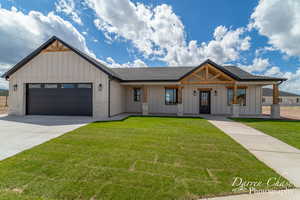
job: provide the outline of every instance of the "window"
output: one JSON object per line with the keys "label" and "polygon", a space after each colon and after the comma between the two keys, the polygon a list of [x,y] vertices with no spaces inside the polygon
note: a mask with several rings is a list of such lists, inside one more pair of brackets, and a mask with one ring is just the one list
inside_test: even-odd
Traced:
{"label": "window", "polygon": [[62,83],[61,88],[75,88],[75,84],[63,84]]}
{"label": "window", "polygon": [[299,103],[300,103],[300,98],[297,98],[296,102]]}
{"label": "window", "polygon": [[78,84],[78,88],[91,88],[91,84],[87,84],[81,83],[83,84]]}
{"label": "window", "polygon": [[29,86],[28,86],[30,89],[35,88],[41,88],[41,84],[29,84]]}
{"label": "window", "polygon": [[57,84],[45,84],[44,87],[47,88],[51,89],[54,88],[58,88]]}
{"label": "window", "polygon": [[266,99],[264,98],[262,98],[262,103],[265,103],[266,101]]}
{"label": "window", "polygon": [[168,105],[172,105],[177,104],[177,96],[178,90],[175,88],[166,88],[165,91],[165,104]]}
{"label": "window", "polygon": [[[241,106],[246,106],[246,89],[244,88],[239,88],[241,89],[237,89],[237,103]],[[233,99],[233,90],[232,88],[228,88],[227,91],[227,99],[228,105],[232,105]]]}
{"label": "window", "polygon": [[134,101],[136,102],[140,102],[141,100],[141,89],[139,88],[134,88],[133,91]]}
{"label": "window", "polygon": [[282,103],[283,101],[283,99],[281,98],[279,98],[279,103]]}

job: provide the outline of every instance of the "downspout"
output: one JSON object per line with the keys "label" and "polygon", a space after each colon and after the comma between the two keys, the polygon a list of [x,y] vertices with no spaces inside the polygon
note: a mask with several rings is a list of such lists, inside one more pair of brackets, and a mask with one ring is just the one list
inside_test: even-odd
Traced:
{"label": "downspout", "polygon": [[108,83],[108,115],[109,119],[111,116],[110,111],[110,107],[111,103],[110,100],[111,100],[110,96],[111,92],[110,89],[111,91],[111,78],[112,80],[111,76],[109,76]]}
{"label": "downspout", "polygon": [[278,86],[282,84],[284,81],[285,80],[283,80],[279,82],[278,85]]}

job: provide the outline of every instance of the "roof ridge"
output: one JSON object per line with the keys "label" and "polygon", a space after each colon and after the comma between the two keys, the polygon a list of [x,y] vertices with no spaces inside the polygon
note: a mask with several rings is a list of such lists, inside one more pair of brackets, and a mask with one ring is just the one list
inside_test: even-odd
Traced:
{"label": "roof ridge", "polygon": [[112,67],[109,69],[147,69],[151,68],[155,69],[162,68],[180,68],[178,67],[183,68],[194,68],[198,66],[149,66],[147,67]]}

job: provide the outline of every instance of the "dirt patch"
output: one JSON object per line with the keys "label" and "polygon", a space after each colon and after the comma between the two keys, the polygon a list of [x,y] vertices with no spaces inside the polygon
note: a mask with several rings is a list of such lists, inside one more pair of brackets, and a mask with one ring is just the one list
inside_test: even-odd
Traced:
{"label": "dirt patch", "polygon": [[[291,119],[300,120],[300,106],[281,106],[281,117],[287,118]],[[270,115],[270,108],[272,107],[268,106],[263,106],[263,114]]]}

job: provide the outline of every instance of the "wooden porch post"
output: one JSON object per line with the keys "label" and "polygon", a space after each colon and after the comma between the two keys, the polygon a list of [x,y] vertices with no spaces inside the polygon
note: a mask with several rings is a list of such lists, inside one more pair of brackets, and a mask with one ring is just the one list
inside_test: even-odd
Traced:
{"label": "wooden porch post", "polygon": [[233,102],[231,103],[236,104],[238,103],[237,98],[237,84],[234,84],[233,89]]}
{"label": "wooden porch post", "polygon": [[183,106],[182,95],[182,91],[183,87],[181,86],[179,86],[177,92],[178,90],[177,97],[177,102],[178,100],[177,105],[177,114],[178,116],[182,116],[183,114]]}
{"label": "wooden porch post", "polygon": [[142,101],[143,103],[147,103],[148,93],[147,95],[147,90],[146,86],[143,86],[143,96]]}
{"label": "wooden porch post", "polygon": [[178,89],[178,102],[176,103],[181,104],[182,104],[182,86],[179,86]]}
{"label": "wooden porch post", "polygon": [[142,113],[143,115],[147,115],[149,114],[148,107],[148,94],[147,87],[145,86],[143,86],[142,99]]}

